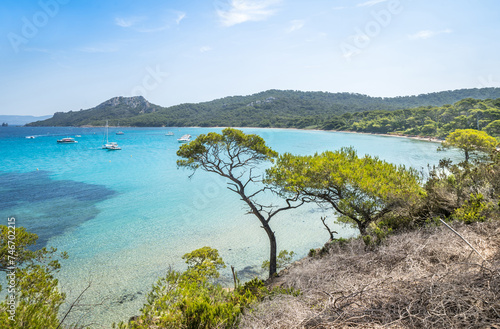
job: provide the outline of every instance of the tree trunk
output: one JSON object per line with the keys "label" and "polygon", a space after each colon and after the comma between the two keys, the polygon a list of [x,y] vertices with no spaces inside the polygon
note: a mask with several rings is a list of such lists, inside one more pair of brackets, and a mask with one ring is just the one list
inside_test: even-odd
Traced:
{"label": "tree trunk", "polygon": [[263,227],[265,230],[269,238],[270,244],[269,269],[269,278],[273,277],[276,273],[277,269],[277,247],[275,235],[267,223]]}
{"label": "tree trunk", "polygon": [[277,268],[277,249],[276,238],[274,233],[266,220],[259,211],[253,202],[247,197],[245,193],[243,184],[239,181],[235,179],[232,180],[238,185],[239,189],[238,193],[242,199],[250,208],[253,214],[258,218],[267,234],[270,242],[269,273],[270,279],[276,272]]}
{"label": "tree trunk", "polygon": [[367,227],[366,223],[362,222],[357,222],[358,226],[361,236],[369,235],[368,234],[367,229]]}

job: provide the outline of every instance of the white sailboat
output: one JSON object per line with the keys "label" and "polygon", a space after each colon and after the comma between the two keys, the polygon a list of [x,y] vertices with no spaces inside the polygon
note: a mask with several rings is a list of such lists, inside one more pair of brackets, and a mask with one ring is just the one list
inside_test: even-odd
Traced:
{"label": "white sailboat", "polygon": [[108,120],[106,120],[106,142],[102,147],[102,149],[113,150],[121,150],[121,149],[116,142],[109,142],[108,138],[109,132]]}

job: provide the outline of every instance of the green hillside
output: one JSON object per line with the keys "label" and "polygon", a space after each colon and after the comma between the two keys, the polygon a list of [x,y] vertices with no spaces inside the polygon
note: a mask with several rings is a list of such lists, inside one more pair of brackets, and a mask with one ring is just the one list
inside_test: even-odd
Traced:
{"label": "green hillside", "polygon": [[422,107],[392,111],[369,111],[353,113],[347,113],[333,117],[320,128],[327,130],[343,130],[359,132],[440,137],[442,138],[457,129],[472,129],[483,130],[493,136],[500,136],[500,98],[496,99],[479,100],[470,98],[466,98],[454,104],[434,107]]}
{"label": "green hillside", "polygon": [[485,99],[500,98],[500,88],[484,88],[480,89],[465,89],[412,96],[386,98],[350,93],[337,93],[270,90],[247,96],[233,96],[202,103],[186,103],[166,108],[150,103],[141,96],[135,97],[117,97],[107,101],[91,109],[55,114],[53,118],[28,124],[32,126],[68,126],[103,125],[104,120],[110,120],[111,125],[132,126],[225,126],[292,127],[297,128],[322,127],[336,116],[344,114],[380,110],[390,111],[427,106],[441,106],[447,104],[452,104],[465,98]]}

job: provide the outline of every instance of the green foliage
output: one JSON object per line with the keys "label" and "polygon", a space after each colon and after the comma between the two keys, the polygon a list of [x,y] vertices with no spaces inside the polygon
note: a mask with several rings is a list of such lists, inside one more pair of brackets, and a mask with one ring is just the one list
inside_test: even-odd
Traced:
{"label": "green foliage", "polygon": [[[248,127],[315,128],[378,132],[383,133],[404,131],[408,134],[422,134],[421,128],[425,126],[424,131],[443,135],[457,128],[477,128],[478,123],[481,129],[491,121],[488,111],[491,107],[486,100],[487,108],[470,98],[483,99],[492,99],[500,97],[500,88],[483,88],[481,89],[465,89],[414,96],[383,98],[351,93],[307,92],[287,90],[270,90],[247,96],[234,96],[196,104],[182,104],[165,108],[151,104],[141,97],[113,99],[105,102],[91,109],[55,114],[53,118],[29,124],[33,126],[64,126],[103,125],[104,120],[109,119],[111,125],[146,127],[179,126],[191,126],[212,127],[219,126]],[[466,99],[457,105],[456,112],[447,112],[443,118],[427,114],[429,106],[442,106],[454,103]],[[421,112],[405,116],[405,108],[421,108]],[[470,117],[470,109],[480,109],[485,113]],[[373,116],[364,114],[358,117],[357,113],[370,113],[365,111],[377,112]],[[465,119],[453,120],[456,116],[465,114]],[[454,125],[453,129],[442,127],[447,124]]]}
{"label": "green foliage", "polygon": [[317,253],[317,250],[313,248],[311,248],[308,253],[308,256],[311,257],[315,257]]}
{"label": "green foliage", "polygon": [[217,284],[211,283],[209,279],[219,276],[218,270],[224,263],[218,254],[217,250],[207,247],[203,247],[183,256],[188,266],[187,271],[181,272],[170,269],[165,277],[158,280],[153,286],[141,311],[141,315],[135,318],[128,323],[113,324],[113,328],[128,329],[171,328],[201,329],[218,328],[235,328],[243,311],[253,302],[280,294],[287,294],[298,296],[301,291],[291,288],[276,288],[270,291],[265,287],[263,281],[257,278],[247,282],[243,285],[239,285],[232,291],[223,288]]}
{"label": "green foliage", "polygon": [[15,274],[16,286],[15,284],[16,294],[15,302],[16,306],[14,320],[10,320],[8,311],[9,307],[8,298],[0,304],[0,321],[3,325],[2,328],[20,328],[56,328],[59,324],[58,314],[59,308],[65,299],[65,294],[58,291],[58,280],[53,276],[53,272],[47,267],[40,265],[33,265],[26,268],[17,270]]}
{"label": "green foliage", "polygon": [[[294,251],[281,250],[278,255],[277,258],[277,270],[284,269],[287,265],[291,264],[292,260],[295,255]],[[266,259],[261,266],[264,269],[269,269],[270,263]]]}
{"label": "green foliage", "polygon": [[[24,227],[15,227],[15,233],[10,232],[10,235],[15,235],[15,241],[16,261],[17,266],[27,263],[42,262],[47,260],[54,256],[57,251],[55,248],[48,248],[35,249],[34,247],[38,238],[36,234],[28,232]],[[0,225],[0,271],[5,271],[8,265],[10,245],[8,244],[9,228],[4,225]],[[62,253],[61,256],[65,258],[67,257],[66,253]]]}
{"label": "green foliage", "polygon": [[219,277],[219,270],[226,267],[222,259],[218,254],[218,250],[207,247],[203,247],[186,254],[181,258],[186,260],[188,267],[186,274],[192,278],[199,280],[204,278],[209,279],[214,279]]}
{"label": "green foliage", "polygon": [[262,161],[270,160],[278,155],[276,152],[266,146],[265,141],[259,136],[255,135],[245,134],[240,130],[229,128],[225,128],[221,134],[213,132],[206,134],[199,135],[195,140],[181,146],[176,154],[183,159],[177,161],[178,167],[186,167],[194,170],[201,166],[206,170],[215,172],[221,174],[228,174],[227,170],[231,168],[224,167],[224,165],[233,162],[232,168],[240,169],[254,165]]}
{"label": "green foliage", "polygon": [[488,124],[484,129],[489,135],[493,136],[500,137],[500,120],[496,120],[489,123]]}
{"label": "green foliage", "polygon": [[143,307],[141,316],[129,324],[129,328],[149,328],[153,326],[161,328],[213,328],[217,327],[224,328],[230,328],[234,326],[242,309],[242,302],[246,306],[248,295],[234,300],[232,294],[217,285],[210,284],[205,280],[200,281],[191,279],[191,273],[182,273],[170,270],[165,277],[157,281],[147,299],[147,304]]}
{"label": "green foliage", "polygon": [[372,236],[368,235],[363,235],[365,236],[362,236],[363,241],[366,247],[367,246],[371,246],[373,244],[373,240]]}
{"label": "green foliage", "polygon": [[444,159],[440,161],[439,166],[432,168],[425,186],[427,196],[420,210],[422,221],[428,223],[428,218],[452,218],[468,222],[480,221],[486,218],[499,218],[498,206],[500,194],[500,152],[492,152],[488,158],[484,158],[483,161],[465,162],[458,164],[453,164],[450,160]]}
{"label": "green foliage", "polygon": [[468,191],[471,185],[470,174],[470,170],[464,170],[462,166],[454,164],[449,160],[444,159],[440,161],[438,167],[433,167],[429,174],[429,178],[425,184],[425,188],[427,192],[426,204],[433,215],[448,217],[461,205],[468,194]]}
{"label": "green foliage", "polygon": [[468,162],[470,156],[480,153],[484,153],[488,154],[494,151],[496,146],[498,143],[496,139],[490,136],[485,132],[472,129],[459,129],[451,133],[447,136],[445,141],[441,145],[441,149],[453,147],[458,148],[464,153],[465,158],[465,162]]}
{"label": "green foliage", "polygon": [[[270,278],[276,273],[276,260],[277,244],[275,235],[269,224],[270,220],[279,212],[298,207],[304,203],[292,198],[286,199],[286,206],[281,207],[270,205],[264,205],[257,200],[257,196],[264,194],[267,188],[262,185],[259,177],[252,174],[252,170],[267,161],[271,162],[279,155],[267,146],[262,138],[256,135],[245,134],[240,130],[225,127],[221,134],[212,132],[207,134],[199,135],[195,140],[181,146],[176,154],[181,158],[177,162],[178,167],[184,167],[194,171],[199,168],[205,171],[215,173],[227,179],[228,189],[238,194],[247,205],[249,214],[253,214],[259,221],[262,227],[266,232],[270,242],[269,273]],[[296,202],[299,204],[291,204]]]}
{"label": "green foliage", "polygon": [[286,288],[284,287],[278,286],[276,287],[275,287],[269,292],[267,296],[270,298],[281,295],[288,295],[296,297],[300,296],[302,293],[300,289],[298,289],[291,287]]}
{"label": "green foliage", "polygon": [[[138,118],[150,113],[155,113],[163,109],[163,107],[149,103],[143,96],[136,96],[134,97],[116,97],[106,101],[91,109],[75,111],[70,111],[65,113],[61,112],[57,112],[49,119],[28,124],[30,126],[82,126],[86,125],[99,126],[103,126],[107,119],[111,126],[120,124],[121,126],[127,125],[126,121],[136,117]],[[153,121],[150,126],[156,126]]]}
{"label": "green foliage", "polygon": [[[360,132],[402,135],[443,138],[450,133],[458,129],[471,129],[484,130],[494,136],[500,136],[499,123],[493,123],[500,120],[500,104],[498,100],[487,99],[483,100],[466,98],[452,105],[445,105],[434,103],[435,107],[417,107],[409,109],[400,109],[393,111],[389,109],[382,111],[371,111],[347,113],[331,118],[323,124],[322,129],[328,129],[354,131]],[[451,104],[451,102],[442,104]]]}
{"label": "green foliage", "polygon": [[[60,269],[60,262],[55,258],[57,249],[53,248],[48,250],[44,248],[37,250],[32,250],[38,238],[36,234],[30,233],[21,227],[15,229],[15,234],[10,231],[10,235],[15,235],[15,245],[16,269],[10,270],[7,261],[12,254],[9,247],[9,229],[5,226],[0,226],[0,257],[2,261],[0,270],[6,272],[9,283],[15,283],[7,286],[7,295],[4,301],[0,303],[0,322],[3,328],[42,328],[46,329],[59,327],[58,313],[59,308],[65,299],[65,294],[60,292],[58,288],[58,281],[54,275]],[[8,312],[11,308],[12,301],[16,302],[15,315]],[[62,253],[58,256],[63,259],[67,258],[67,253]],[[13,301],[9,296],[14,296]]]}
{"label": "green foliage", "polygon": [[361,235],[367,235],[367,230],[369,223],[377,221],[403,203],[410,204],[420,197],[423,191],[419,184],[420,178],[416,171],[388,163],[375,157],[366,156],[359,158],[353,148],[344,148],[334,152],[329,151],[311,156],[295,156],[287,153],[279,157],[275,165],[266,171],[266,182],[280,189],[283,194],[292,193],[297,193],[317,203],[330,205],[339,214],[338,221],[355,225],[359,228]]}
{"label": "green foliage", "polygon": [[373,223],[373,221],[370,225],[370,235],[368,235],[362,236],[366,246],[373,245],[380,245],[393,231],[394,230],[390,227],[385,227],[382,222],[382,224],[380,223]]}
{"label": "green foliage", "polygon": [[269,294],[269,290],[265,287],[264,282],[260,279],[256,277],[256,278],[253,279],[244,283],[243,285],[239,285],[236,290],[239,295],[243,295],[250,294],[254,296],[257,300],[261,300],[262,299]]}
{"label": "green foliage", "polygon": [[339,244],[341,246],[346,246],[349,241],[349,239],[346,239],[341,237],[336,239],[332,241],[331,240],[331,244]]}
{"label": "green foliage", "polygon": [[462,221],[468,224],[475,222],[482,222],[486,220],[485,214],[488,207],[486,203],[482,194],[471,194],[470,197],[460,208],[456,209],[452,217],[457,220]]}
{"label": "green foliage", "polygon": [[207,247],[203,247],[183,256],[188,266],[187,271],[181,272],[170,269],[165,277],[158,280],[153,286],[147,298],[147,302],[141,310],[141,315],[128,324],[121,323],[113,327],[134,329],[145,328],[187,328],[191,329],[214,328],[232,328],[236,326],[240,315],[247,306],[259,298],[263,298],[268,293],[261,280],[255,279],[232,291],[223,288],[217,284],[212,283],[208,280],[219,276],[218,269],[225,265],[217,250]]}

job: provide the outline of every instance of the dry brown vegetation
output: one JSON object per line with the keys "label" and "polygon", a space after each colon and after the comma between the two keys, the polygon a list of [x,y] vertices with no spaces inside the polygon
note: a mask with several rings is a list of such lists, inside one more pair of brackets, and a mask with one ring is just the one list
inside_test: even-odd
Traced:
{"label": "dry brown vegetation", "polygon": [[296,263],[277,277],[272,284],[299,289],[303,292],[299,297],[283,295],[258,303],[252,312],[246,312],[239,328],[464,328],[500,328],[500,221],[494,221],[467,225],[456,222],[452,224],[457,231],[472,244],[486,260],[485,261],[457,236],[444,226],[435,227],[389,236],[385,243],[374,250],[366,250],[362,239],[352,240],[345,244],[335,243],[327,245],[328,252],[321,256],[308,257]]}

